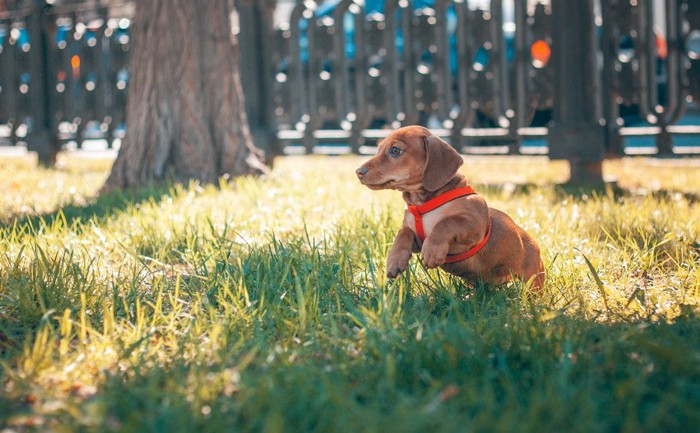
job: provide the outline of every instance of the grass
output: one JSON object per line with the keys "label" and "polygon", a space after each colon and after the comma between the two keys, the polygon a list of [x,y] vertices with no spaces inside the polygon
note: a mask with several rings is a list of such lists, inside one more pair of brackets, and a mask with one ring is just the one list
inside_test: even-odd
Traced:
{"label": "grass", "polygon": [[357,183],[353,173],[361,158],[287,158],[279,161],[273,173],[265,179],[244,178],[214,186],[145,187],[137,192],[94,198],[109,169],[109,162],[64,159],[59,169],[38,169],[25,160],[3,160],[0,183],[0,432],[125,432],[320,431],[349,432],[580,431],[585,432],[698,431],[700,427],[700,303],[700,171],[696,160],[624,160],[607,163],[605,172],[615,175],[623,191],[569,192],[556,184],[566,179],[565,166],[540,159],[469,159],[463,170],[491,205],[507,212],[540,242],[549,274],[543,294],[533,296],[516,283],[503,287],[472,287],[439,271],[426,271],[414,257],[406,274],[391,282],[384,277],[385,256],[402,219],[403,203],[396,192],[371,192]]}

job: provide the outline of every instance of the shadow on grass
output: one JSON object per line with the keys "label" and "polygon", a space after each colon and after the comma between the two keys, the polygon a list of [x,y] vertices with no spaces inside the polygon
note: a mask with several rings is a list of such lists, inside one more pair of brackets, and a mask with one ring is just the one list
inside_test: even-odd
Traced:
{"label": "shadow on grass", "polygon": [[0,220],[0,229],[5,229],[17,225],[28,225],[32,227],[51,226],[59,219],[63,220],[70,225],[76,221],[87,221],[94,218],[99,219],[111,216],[132,206],[140,203],[172,194],[174,184],[170,183],[163,184],[152,184],[134,189],[123,191],[116,191],[98,195],[87,205],[67,204],[54,211],[41,214],[25,215],[18,218],[11,218],[5,221]]}
{"label": "shadow on grass", "polygon": [[[65,402],[71,417],[61,416],[62,425],[77,427],[89,421],[99,430],[191,432],[250,431],[335,431],[339,432],[382,431],[410,432],[435,431],[692,431],[699,425],[700,373],[697,366],[700,323],[697,317],[681,317],[674,323],[599,324],[573,317],[545,318],[534,309],[528,314],[518,314],[510,292],[475,290],[463,300],[439,290],[432,295],[406,293],[397,326],[367,317],[361,329],[334,330],[326,326],[314,327],[295,344],[283,336],[284,331],[256,340],[244,340],[234,327],[218,337],[227,342],[205,363],[187,361],[186,345],[179,346],[184,353],[165,362],[149,349],[153,343],[148,338],[134,351],[147,354],[120,371],[110,371],[87,401],[72,393]],[[12,397],[1,398],[0,419],[43,408]],[[267,320],[294,322],[298,319],[288,307],[269,311]],[[376,294],[354,300],[368,305],[381,303]],[[343,309],[369,315],[366,306],[358,304]],[[58,421],[60,414],[47,412],[46,419]],[[334,315],[329,302],[322,314]],[[132,362],[125,356],[123,366]]]}
{"label": "shadow on grass", "polygon": [[[544,185],[545,189],[550,186],[558,197],[571,197],[575,199],[579,199],[588,198],[592,196],[610,196],[616,199],[627,197],[631,197],[649,195],[659,200],[676,200],[680,198],[685,200],[692,205],[700,202],[700,194],[693,192],[669,189],[648,190],[646,189],[632,189],[620,187],[616,182],[609,182],[601,185],[578,185],[568,184]],[[504,184],[483,184],[479,185],[479,190],[485,192],[494,193],[494,194],[506,192],[518,196],[528,195],[543,188],[543,185],[532,183],[506,183]]]}
{"label": "shadow on grass", "polygon": [[[95,271],[88,266],[84,269],[74,262],[73,252],[69,249],[65,249],[53,256],[37,250],[37,256],[26,268],[16,269],[15,263],[7,262],[8,266],[0,274],[0,356],[7,352],[22,348],[25,341],[33,338],[34,333],[41,325],[43,321],[52,320],[51,316],[70,308],[75,313],[80,310],[81,303],[80,294],[95,288],[88,287],[96,281]],[[69,226],[78,221],[107,218],[138,204],[173,194],[174,184],[149,184],[140,188],[124,191],[117,191],[97,196],[90,204],[84,205],[69,204],[49,213],[25,216],[7,221],[0,220],[0,230],[23,226],[33,233],[43,227],[52,227],[59,221]],[[76,229],[81,230],[80,225],[75,225]]]}
{"label": "shadow on grass", "polygon": [[608,183],[600,185],[583,185],[561,184],[549,184],[545,185],[533,183],[506,183],[502,184],[488,184],[480,185],[479,190],[492,193],[501,193],[505,192],[517,196],[523,196],[531,194],[535,191],[551,188],[557,196],[579,198],[588,197],[592,195],[606,196],[611,194],[617,197],[618,196],[630,193],[630,192],[618,187],[615,183]]}

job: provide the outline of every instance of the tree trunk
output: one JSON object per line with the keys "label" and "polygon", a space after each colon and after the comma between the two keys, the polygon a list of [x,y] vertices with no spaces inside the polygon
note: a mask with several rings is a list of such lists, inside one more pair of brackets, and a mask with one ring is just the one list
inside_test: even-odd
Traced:
{"label": "tree trunk", "polygon": [[239,72],[239,52],[237,40],[231,31],[230,14],[232,6],[229,0],[149,0],[136,2],[136,10],[132,32],[132,52],[127,114],[127,133],[104,189],[109,190],[134,187],[148,182],[197,180],[210,183],[225,175],[259,174],[266,171],[261,151],[253,145],[245,111]]}

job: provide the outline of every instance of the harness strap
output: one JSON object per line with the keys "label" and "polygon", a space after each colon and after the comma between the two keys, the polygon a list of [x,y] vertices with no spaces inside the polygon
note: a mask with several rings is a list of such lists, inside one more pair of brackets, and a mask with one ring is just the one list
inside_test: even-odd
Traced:
{"label": "harness strap", "polygon": [[489,215],[489,225],[487,233],[482,241],[470,249],[463,253],[455,254],[448,254],[446,258],[445,263],[454,263],[462,261],[467,259],[473,256],[479,252],[487,243],[490,237],[491,231],[491,219]]}
{"label": "harness strap", "polygon": [[[420,205],[416,206],[412,205],[408,205],[408,209],[414,216],[417,235],[422,244],[425,239],[425,234],[423,225],[422,216],[431,211],[453,200],[458,198],[476,194],[474,189],[468,185],[468,186],[451,190]],[[445,263],[454,263],[468,259],[480,251],[487,243],[491,233],[491,219],[489,216],[489,227],[486,235],[482,241],[464,253],[447,255]]]}

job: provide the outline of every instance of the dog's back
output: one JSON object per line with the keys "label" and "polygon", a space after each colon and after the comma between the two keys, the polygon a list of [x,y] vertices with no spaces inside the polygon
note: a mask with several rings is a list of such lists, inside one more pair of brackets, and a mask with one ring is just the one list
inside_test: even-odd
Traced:
{"label": "dog's back", "polygon": [[478,279],[495,284],[503,283],[515,278],[528,282],[534,277],[532,284],[533,290],[539,290],[544,282],[544,270],[540,255],[539,247],[532,237],[512,220],[508,215],[501,211],[493,208],[488,209],[492,227],[490,240],[479,253],[470,259],[462,262],[443,265],[445,270],[459,276]]}

